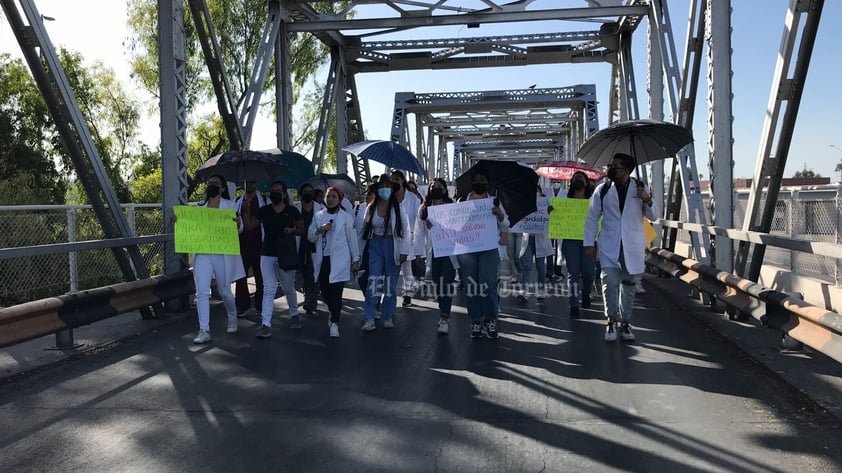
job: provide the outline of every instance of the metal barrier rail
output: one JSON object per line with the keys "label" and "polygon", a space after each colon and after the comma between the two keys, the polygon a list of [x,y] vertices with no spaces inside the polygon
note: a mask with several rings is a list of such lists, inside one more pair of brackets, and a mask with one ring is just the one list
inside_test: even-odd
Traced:
{"label": "metal barrier rail", "polygon": [[842,315],[808,303],[782,292],[767,288],[751,281],[660,248],[652,248],[647,251],[646,262],[679,279],[717,298],[727,305],[750,315],[765,325],[777,329],[798,341],[842,363]]}
{"label": "metal barrier rail", "polygon": [[0,309],[0,348],[85,325],[144,307],[186,296],[195,292],[192,274],[189,270],[170,276],[158,276],[146,279],[123,283],[25,303],[6,308]]}

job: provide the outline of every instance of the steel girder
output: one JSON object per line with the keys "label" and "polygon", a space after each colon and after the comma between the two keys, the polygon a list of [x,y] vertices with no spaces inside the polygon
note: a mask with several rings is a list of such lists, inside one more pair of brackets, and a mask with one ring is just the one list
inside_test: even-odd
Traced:
{"label": "steel girder", "polygon": [[[120,203],[100,156],[63,68],[43,24],[43,18],[32,0],[1,0],[2,7],[23,54],[72,163],[106,238],[129,238],[134,236],[125,215],[120,211]],[[127,282],[149,277],[148,271],[137,244],[123,248],[111,248],[118,266]],[[148,308],[142,312],[144,318],[152,318]],[[157,315],[163,315],[162,307],[155,305]]]}
{"label": "steel girder", "polygon": [[[791,0],[785,19],[785,24],[769,101],[749,200],[742,229],[768,233],[771,228],[797,115],[824,2],[823,0]],[[765,253],[765,245],[740,242],[734,269],[741,276],[757,282]],[[789,67],[794,58],[795,64]],[[781,108],[786,108],[782,115]]]}

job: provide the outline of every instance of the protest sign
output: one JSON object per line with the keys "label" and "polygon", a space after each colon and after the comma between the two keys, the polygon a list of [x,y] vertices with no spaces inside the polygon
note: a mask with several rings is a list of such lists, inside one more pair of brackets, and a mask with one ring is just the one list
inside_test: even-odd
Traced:
{"label": "protest sign", "polygon": [[174,212],[177,218],[175,225],[175,253],[223,254],[236,255],[240,254],[237,224],[234,220],[236,216],[234,210],[202,207],[184,206],[174,206]]}
{"label": "protest sign", "polygon": [[509,229],[509,233],[523,233],[547,235],[549,227],[549,216],[547,212],[549,204],[549,198],[538,196],[536,201],[537,207],[537,211],[526,216]]}
{"label": "protest sign", "polygon": [[429,220],[434,224],[430,231],[433,248],[433,253],[437,257],[463,254],[498,248],[498,238],[497,218],[492,214],[493,198],[489,198],[427,207]]}
{"label": "protest sign", "polygon": [[557,198],[552,198],[551,203],[553,210],[549,217],[549,237],[554,239],[577,240],[583,240],[584,236],[585,221],[589,204],[589,199]]}

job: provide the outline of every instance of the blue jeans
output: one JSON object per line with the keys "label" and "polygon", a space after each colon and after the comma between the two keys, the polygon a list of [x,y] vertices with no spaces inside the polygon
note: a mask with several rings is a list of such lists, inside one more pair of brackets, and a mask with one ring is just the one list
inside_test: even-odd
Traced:
{"label": "blue jeans", "polygon": [[484,251],[460,255],[457,256],[463,282],[467,296],[467,310],[469,318],[474,322],[480,322],[483,318],[488,321],[496,321],[499,309],[498,304],[498,288],[497,288],[500,258],[498,249],[493,249]]}
{"label": "blue jeans", "polygon": [[605,307],[605,315],[610,321],[624,323],[630,323],[635,295],[635,276],[630,274],[626,270],[616,267],[602,267],[603,298]]}
{"label": "blue jeans", "polygon": [[398,272],[401,267],[394,262],[394,240],[390,238],[376,238],[368,240],[369,254],[369,265],[365,304],[365,320],[374,320],[377,304],[382,293],[384,295],[381,307],[381,315],[383,320],[389,320],[393,317],[396,307]]}
{"label": "blue jeans", "polygon": [[567,289],[569,292],[569,307],[579,307],[579,295],[589,295],[592,288],[595,276],[595,264],[586,256],[582,240],[564,240],[562,243],[562,253],[567,265]]}
{"label": "blue jeans", "polygon": [[533,265],[536,269],[537,277],[537,284],[536,289],[543,289],[546,278],[546,259],[542,257],[535,258],[536,248],[535,237],[530,235],[528,241],[524,241],[525,251],[521,259],[523,268],[521,283],[525,290],[530,283],[530,278]]}
{"label": "blue jeans", "polygon": [[451,312],[453,291],[454,291],[453,283],[455,279],[455,271],[449,256],[433,258],[432,265],[432,277],[435,289],[440,313],[442,317],[449,318]]}

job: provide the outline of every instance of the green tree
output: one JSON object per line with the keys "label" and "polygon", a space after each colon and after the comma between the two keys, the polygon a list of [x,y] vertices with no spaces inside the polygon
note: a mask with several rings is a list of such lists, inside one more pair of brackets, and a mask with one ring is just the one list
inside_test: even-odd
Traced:
{"label": "green tree", "polygon": [[13,59],[7,54],[1,54],[0,59],[0,204],[10,205],[25,204],[63,204],[67,182],[65,177],[61,174],[52,158],[53,152],[51,144],[56,138],[55,129],[52,125],[43,99],[25,63],[19,59]]}
{"label": "green tree", "polygon": [[807,169],[806,164],[803,169],[795,172],[792,178],[821,178],[822,176],[811,169]]}
{"label": "green tree", "polygon": [[[261,33],[267,17],[267,0],[246,0],[235,2],[220,0],[208,0],[207,5],[218,39],[221,56],[237,107],[243,102],[262,39]],[[134,75],[149,92],[157,96],[159,82],[157,28],[157,2],[153,0],[129,0],[129,41]],[[185,43],[187,86],[188,113],[212,103],[216,100],[205,65],[195,26],[191,18],[189,9],[185,9]],[[291,40],[290,61],[293,79],[293,101],[298,102],[304,85],[312,78],[329,57],[329,52],[319,40],[309,33],[294,33]],[[308,100],[303,103],[305,122],[311,124],[308,128],[297,127],[291,140],[297,150],[312,144],[315,136],[311,129],[318,124],[307,118],[322,105],[318,100]],[[228,149],[228,143],[220,119],[205,124],[217,126],[221,132],[211,135],[220,142],[209,145],[201,139],[204,150],[224,151]],[[322,13],[338,14],[345,11],[350,1],[336,2],[316,2],[311,5]],[[269,66],[264,92],[273,88],[275,67]],[[197,119],[192,121],[197,126],[203,122]],[[206,154],[201,157],[206,159],[213,154]]]}

